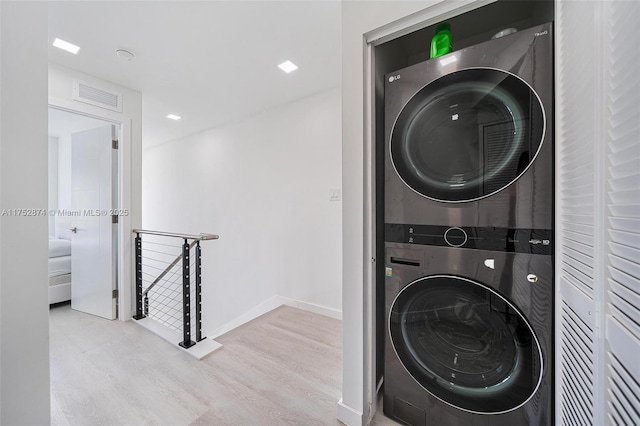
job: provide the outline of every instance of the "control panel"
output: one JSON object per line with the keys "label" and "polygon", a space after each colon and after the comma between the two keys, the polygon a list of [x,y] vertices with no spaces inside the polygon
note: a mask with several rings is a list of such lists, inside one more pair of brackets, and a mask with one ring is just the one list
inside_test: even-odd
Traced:
{"label": "control panel", "polygon": [[419,245],[442,246],[510,252],[549,255],[553,255],[552,231],[547,229],[531,229],[484,227],[456,227],[429,225],[391,224],[385,224],[385,241],[390,242],[414,244]]}

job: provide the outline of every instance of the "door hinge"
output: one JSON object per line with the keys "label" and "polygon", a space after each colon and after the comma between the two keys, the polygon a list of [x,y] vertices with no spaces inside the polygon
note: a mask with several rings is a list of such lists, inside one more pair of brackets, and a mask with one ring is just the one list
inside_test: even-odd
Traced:
{"label": "door hinge", "polygon": [[118,215],[112,215],[112,224],[117,224],[118,222]]}
{"label": "door hinge", "polygon": [[114,289],[112,292],[112,298],[116,299],[117,297],[118,299],[118,289]]}
{"label": "door hinge", "polygon": [[119,149],[118,148],[118,140],[112,140],[112,148],[115,150]]}

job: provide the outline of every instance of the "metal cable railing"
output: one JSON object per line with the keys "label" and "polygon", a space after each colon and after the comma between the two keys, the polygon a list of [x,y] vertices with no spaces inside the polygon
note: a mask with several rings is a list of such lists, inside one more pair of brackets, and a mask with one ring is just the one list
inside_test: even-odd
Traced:
{"label": "metal cable railing", "polygon": [[[185,348],[189,348],[205,338],[202,334],[202,308],[201,297],[202,293],[201,270],[201,241],[218,239],[218,235],[208,234],[193,235],[134,229],[135,235],[136,293],[136,314],[134,318],[138,320],[149,317],[171,329],[183,333],[183,340],[178,344]],[[176,239],[183,239],[183,244],[177,244]],[[145,235],[144,253],[142,235]],[[195,341],[190,339],[195,333]]]}

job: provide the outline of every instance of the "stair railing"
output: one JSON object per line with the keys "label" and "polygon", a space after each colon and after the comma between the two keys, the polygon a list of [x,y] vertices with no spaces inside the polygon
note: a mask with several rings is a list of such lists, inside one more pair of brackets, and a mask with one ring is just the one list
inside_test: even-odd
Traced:
{"label": "stair railing", "polygon": [[[135,235],[136,305],[136,312],[134,319],[139,320],[150,316],[149,305],[151,291],[159,292],[168,301],[163,304],[159,301],[157,310],[164,313],[169,321],[158,318],[160,322],[174,329],[180,328],[176,325],[181,322],[183,338],[179,345],[184,348],[189,348],[205,338],[202,334],[202,288],[201,241],[219,239],[218,235],[201,233],[197,235],[183,234],[137,229],[133,229]],[[147,254],[143,255],[142,235],[147,235],[166,238],[184,240],[181,246],[155,241],[145,241]],[[192,318],[192,310],[195,314],[195,341],[191,340]],[[181,308],[174,306],[178,301],[176,296],[181,293]],[[191,294],[193,290],[195,297],[195,307],[191,302]],[[181,309],[182,319],[175,314]],[[180,285],[177,280],[181,280],[181,292],[176,289]],[[192,290],[192,279],[196,289]]]}

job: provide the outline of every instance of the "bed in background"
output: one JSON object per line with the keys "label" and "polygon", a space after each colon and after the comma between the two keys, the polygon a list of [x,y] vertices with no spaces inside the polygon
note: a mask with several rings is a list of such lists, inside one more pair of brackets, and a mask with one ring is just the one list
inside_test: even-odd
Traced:
{"label": "bed in background", "polygon": [[51,237],[49,239],[49,300],[51,304],[67,301],[71,299],[71,242],[67,240]]}

